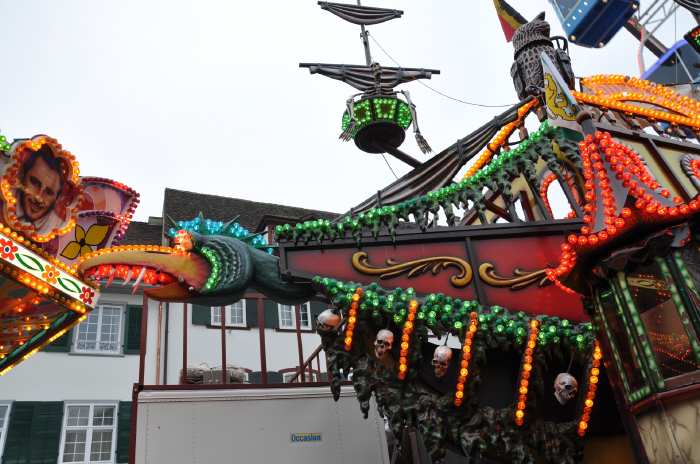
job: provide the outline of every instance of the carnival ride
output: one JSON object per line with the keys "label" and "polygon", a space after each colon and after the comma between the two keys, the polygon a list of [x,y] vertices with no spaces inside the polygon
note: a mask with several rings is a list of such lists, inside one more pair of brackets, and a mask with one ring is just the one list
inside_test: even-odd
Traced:
{"label": "carnival ride", "polygon": [[3,173],[0,182],[2,209],[0,233],[0,375],[5,374],[16,365],[60,337],[74,325],[87,318],[99,298],[99,290],[75,272],[72,266],[81,255],[118,243],[123,236],[139,201],[137,193],[123,184],[103,178],[79,176],[79,164],[73,155],[64,149],[56,140],[44,135],[9,142],[0,135],[0,155]]}
{"label": "carnival ride", "polygon": [[[360,26],[367,59],[366,65],[301,64],[309,70],[348,83],[362,92],[347,100],[340,137],[371,153],[390,153],[415,168],[334,221],[316,220],[276,227],[277,254],[258,238],[241,233],[236,224],[197,219],[172,223],[170,247],[146,245],[113,246],[134,207],[131,191],[118,188],[119,207],[81,204],[73,237],[59,238],[62,259],[71,261],[54,277],[38,246],[7,228],[2,257],[8,264],[28,264],[23,274],[7,267],[8,275],[51,297],[55,288],[71,287],[66,278],[85,279],[74,288],[94,298],[90,285],[143,280],[151,285],[146,294],[158,300],[214,305],[233,303],[250,286],[280,302],[301,302],[313,297],[332,303],[334,308],[319,315],[318,329],[327,357],[331,389],[336,399],[349,371],[362,411],[367,414],[372,395],[399,441],[393,457],[416,462],[440,461],[448,448],[484,462],[578,462],[597,435],[608,455],[619,458],[631,449],[641,462],[693,462],[700,459],[695,418],[700,362],[700,275],[696,219],[700,204],[700,103],[655,83],[619,75],[599,75],[581,79],[576,91],[566,47],[557,48],[542,15],[514,30],[514,86],[522,101],[422,164],[398,149],[411,123],[421,150],[430,149],[417,128],[414,102],[396,86],[436,74],[436,70],[388,68],[372,62],[365,27],[402,16],[398,10],[320,2],[321,8]],[[0,368],[44,345],[90,308],[87,299],[69,306],[68,316],[13,349]],[[554,218],[549,190],[558,183],[571,210],[566,218]],[[620,446],[604,441],[617,433],[613,400],[627,436]],[[32,140],[26,147],[9,150],[19,163],[21,154],[39,150],[49,139]],[[111,226],[98,242],[94,228],[103,216]],[[0,183],[5,203],[12,205],[13,184]],[[524,122],[536,116],[540,127],[529,133]],[[30,279],[40,273],[52,287]]]}
{"label": "carnival ride", "polygon": [[[77,272],[101,282],[115,279],[119,265],[146,266],[172,276],[172,283],[146,291],[152,298],[218,305],[237,300],[248,285],[279,301],[302,301],[314,294],[335,306],[319,316],[319,332],[328,358],[331,388],[336,398],[348,371],[365,415],[372,395],[402,444],[394,450],[395,457],[440,461],[450,446],[469,457],[514,462],[575,462],[581,459],[586,433],[610,435],[612,393],[637,458],[664,463],[667,456],[697,456],[691,435],[659,448],[658,426],[671,417],[659,402],[683,406],[685,396],[699,366],[700,348],[695,330],[696,294],[692,262],[693,218],[700,207],[698,188],[700,103],[658,85],[630,77],[602,75],[581,79],[580,90],[573,90],[573,75],[566,48],[555,48],[543,15],[519,27],[514,34],[514,85],[522,101],[422,164],[399,150],[404,131],[416,118],[412,101],[399,101],[396,85],[435,74],[432,70],[385,68],[371,61],[365,26],[402,16],[400,11],[321,2],[321,7],[361,27],[367,65],[301,64],[312,71],[346,82],[363,92],[348,99],[342,121],[342,139],[353,138],[362,151],[391,153],[415,168],[335,221],[319,220],[276,227],[278,257],[243,244],[222,223],[209,228],[203,220],[174,224],[172,249],[107,248],[82,257]],[[548,190],[555,182],[562,188],[571,210],[566,219],[553,218]],[[523,123],[533,113],[540,121],[539,129],[529,134]],[[457,350],[434,343],[437,337],[458,342]],[[624,457],[624,448],[609,446],[607,453]],[[596,415],[595,404],[603,402],[608,417]],[[670,413],[685,427],[682,411]],[[454,178],[471,162],[462,180]]]}

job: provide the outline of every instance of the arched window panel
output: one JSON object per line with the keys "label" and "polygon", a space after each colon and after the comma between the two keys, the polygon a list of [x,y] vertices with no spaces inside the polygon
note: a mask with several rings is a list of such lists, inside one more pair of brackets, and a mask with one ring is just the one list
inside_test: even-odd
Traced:
{"label": "arched window panel", "polygon": [[700,348],[695,330],[690,322],[680,294],[666,262],[660,257],[646,264],[636,266],[633,270],[627,272],[622,283],[632,300],[630,311],[635,322],[639,321],[643,325],[644,333],[642,340],[645,352],[650,348],[654,358],[649,360],[651,367],[656,367],[663,378],[667,379],[696,371],[700,366]]}
{"label": "arched window panel", "polygon": [[628,320],[621,302],[610,283],[606,281],[597,293],[596,303],[603,327],[611,346],[614,362],[624,387],[628,402],[636,402],[651,393],[640,351],[635,343],[632,324]]}
{"label": "arched window panel", "polygon": [[695,327],[697,333],[700,328],[700,249],[697,243],[691,242],[692,243],[673,253],[673,263],[678,273],[678,277],[682,281],[681,288],[682,293],[688,306],[688,317]]}

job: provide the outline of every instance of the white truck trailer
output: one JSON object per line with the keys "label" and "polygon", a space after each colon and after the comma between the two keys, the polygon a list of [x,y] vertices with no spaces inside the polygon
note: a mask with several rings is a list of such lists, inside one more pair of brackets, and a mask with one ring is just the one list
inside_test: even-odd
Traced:
{"label": "white truck trailer", "polygon": [[138,394],[135,464],[216,464],[221,463],[350,464],[389,464],[384,422],[373,403],[368,420],[363,418],[352,387],[344,385],[338,402],[334,402],[328,387],[291,387],[293,388],[178,390],[143,390]]}

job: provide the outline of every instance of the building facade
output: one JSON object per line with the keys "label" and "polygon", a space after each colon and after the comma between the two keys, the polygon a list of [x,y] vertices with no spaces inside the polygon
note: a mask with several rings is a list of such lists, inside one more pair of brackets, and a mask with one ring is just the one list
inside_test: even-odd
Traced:
{"label": "building facade", "polygon": [[[123,463],[128,462],[132,390],[140,375],[140,356],[144,356],[143,383],[151,385],[236,382],[259,383],[282,383],[294,380],[317,381],[325,377],[325,360],[318,356],[300,377],[299,368],[321,343],[314,330],[316,315],[326,308],[321,303],[311,302],[296,306],[282,305],[250,290],[240,301],[224,308],[158,302],[144,297],[142,285],[117,285],[104,288],[97,308],[79,325],[36,355],[31,363],[20,364],[0,380],[0,460],[1,464],[58,463]],[[238,223],[252,232],[264,232],[278,223],[300,221],[313,217],[333,218],[332,213],[166,189],[162,217],[150,217],[148,222],[133,222],[121,244],[165,244],[169,218],[175,221],[191,219],[201,212],[207,218],[226,221],[238,215]],[[238,368],[234,377],[222,378],[222,371],[228,374],[232,367]],[[146,340],[145,350],[141,350],[141,340]]]}

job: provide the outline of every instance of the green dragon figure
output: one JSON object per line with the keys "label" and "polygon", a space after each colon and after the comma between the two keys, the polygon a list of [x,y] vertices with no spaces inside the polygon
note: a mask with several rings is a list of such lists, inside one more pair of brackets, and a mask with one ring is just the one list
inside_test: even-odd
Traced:
{"label": "green dragon figure", "polygon": [[84,257],[77,269],[86,277],[108,285],[115,280],[122,281],[124,285],[133,281],[134,292],[141,283],[148,285],[145,294],[161,301],[176,301],[211,306],[218,306],[231,304],[239,300],[247,289],[254,289],[274,300],[286,304],[298,304],[309,300],[315,293],[310,283],[301,283],[286,281],[280,276],[277,257],[273,256],[261,236],[251,234],[233,220],[226,223],[204,219],[201,215],[190,221],[180,221],[167,232],[175,247],[140,246],[126,245],[100,251]]}

